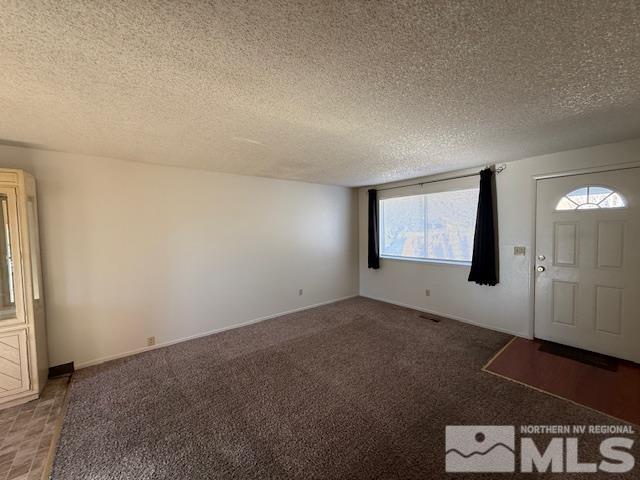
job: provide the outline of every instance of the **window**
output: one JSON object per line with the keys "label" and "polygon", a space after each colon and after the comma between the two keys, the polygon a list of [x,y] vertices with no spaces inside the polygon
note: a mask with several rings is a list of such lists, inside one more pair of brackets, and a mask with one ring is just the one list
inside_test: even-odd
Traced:
{"label": "window", "polygon": [[380,201],[381,256],[450,262],[467,264],[471,262],[479,188],[474,188],[384,199]]}
{"label": "window", "polygon": [[572,191],[564,196],[558,203],[556,207],[558,211],[578,210],[597,209],[602,208],[606,209],[615,208],[624,208],[626,204],[622,196],[618,193],[606,187],[598,186],[586,186]]}
{"label": "window", "polygon": [[7,195],[3,194],[0,197],[0,296],[0,320],[15,317],[16,313],[14,278],[14,265],[12,257],[12,248],[11,235],[15,232],[11,232],[11,223],[9,213],[10,204]]}

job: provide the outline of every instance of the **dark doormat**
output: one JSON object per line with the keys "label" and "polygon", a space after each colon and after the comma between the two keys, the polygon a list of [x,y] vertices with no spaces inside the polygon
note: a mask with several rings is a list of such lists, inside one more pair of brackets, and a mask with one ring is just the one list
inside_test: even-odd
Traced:
{"label": "dark doormat", "polygon": [[618,359],[605,355],[569,346],[547,341],[542,341],[539,347],[539,351],[571,359],[582,363],[614,372],[618,370]]}

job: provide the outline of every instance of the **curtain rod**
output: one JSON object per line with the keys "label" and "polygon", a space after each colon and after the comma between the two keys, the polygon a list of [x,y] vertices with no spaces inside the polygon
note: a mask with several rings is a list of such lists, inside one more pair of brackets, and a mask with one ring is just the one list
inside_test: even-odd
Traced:
{"label": "curtain rod", "polygon": [[[433,180],[429,180],[417,183],[405,185],[376,189],[378,191],[383,191],[401,188],[405,188],[415,186],[422,186],[426,184],[435,183],[439,182],[471,177],[480,175],[479,171],[476,173],[472,173],[450,177],[439,179]],[[494,170],[497,175],[506,169],[506,165],[501,165]]]}

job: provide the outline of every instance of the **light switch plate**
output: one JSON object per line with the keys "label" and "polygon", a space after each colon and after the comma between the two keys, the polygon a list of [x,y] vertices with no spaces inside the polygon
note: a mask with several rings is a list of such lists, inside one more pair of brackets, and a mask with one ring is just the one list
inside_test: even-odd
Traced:
{"label": "light switch plate", "polygon": [[522,246],[514,246],[514,255],[519,256],[525,256],[526,254],[526,247]]}

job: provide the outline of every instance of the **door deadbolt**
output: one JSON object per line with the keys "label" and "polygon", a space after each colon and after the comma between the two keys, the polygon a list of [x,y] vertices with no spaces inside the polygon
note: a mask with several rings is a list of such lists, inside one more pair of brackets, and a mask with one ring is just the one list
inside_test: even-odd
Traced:
{"label": "door deadbolt", "polygon": [[537,269],[538,272],[544,272],[546,270],[544,266],[538,266]]}
{"label": "door deadbolt", "polygon": [[544,261],[546,259],[545,255],[538,255],[538,257],[537,257],[539,261]]}

